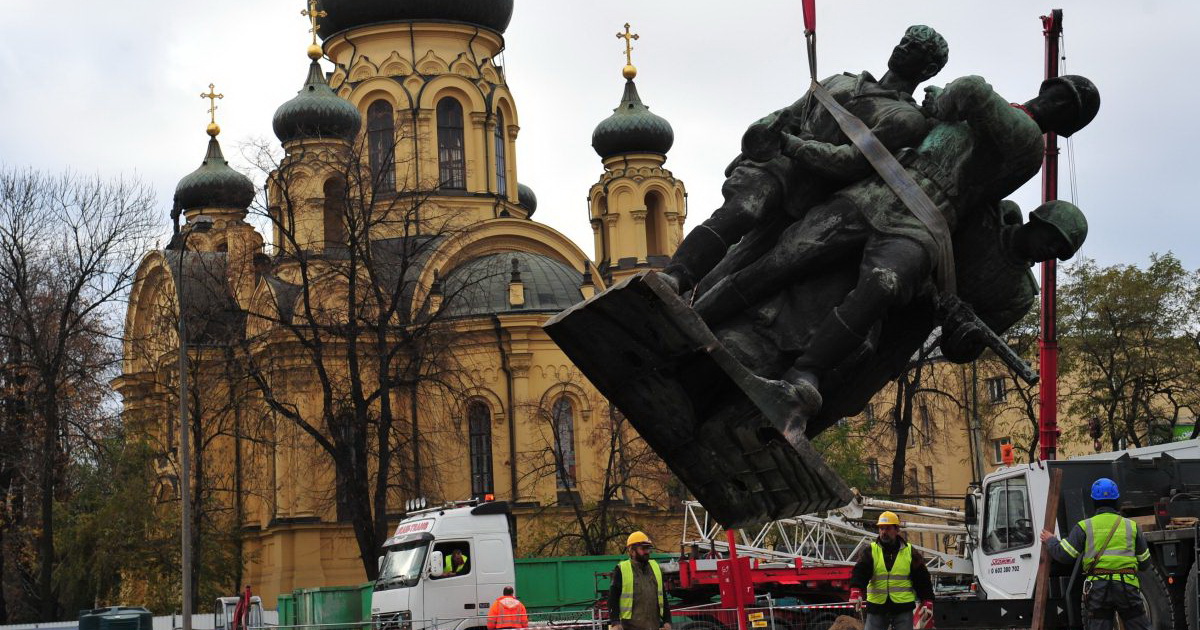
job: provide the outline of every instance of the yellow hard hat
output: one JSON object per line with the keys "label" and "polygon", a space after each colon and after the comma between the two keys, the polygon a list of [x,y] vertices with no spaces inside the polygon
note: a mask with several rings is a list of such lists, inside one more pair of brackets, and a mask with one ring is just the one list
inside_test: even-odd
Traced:
{"label": "yellow hard hat", "polygon": [[900,520],[895,512],[885,511],[880,514],[877,525],[889,525],[900,526]]}
{"label": "yellow hard hat", "polygon": [[628,536],[626,544],[626,548],[638,544],[644,544],[651,545],[653,544],[650,538],[644,533],[640,531],[635,531]]}

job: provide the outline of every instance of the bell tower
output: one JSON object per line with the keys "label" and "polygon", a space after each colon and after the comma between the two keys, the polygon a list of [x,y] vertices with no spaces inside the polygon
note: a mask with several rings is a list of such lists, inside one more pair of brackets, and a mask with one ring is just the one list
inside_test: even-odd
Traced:
{"label": "bell tower", "polygon": [[597,265],[607,284],[617,282],[644,269],[661,269],[666,265],[682,237],[682,229],[686,214],[686,191],[684,185],[664,165],[673,142],[673,129],[667,120],[651,112],[641,100],[634,82],[638,70],[632,63],[632,42],[639,39],[639,35],[631,33],[629,24],[625,24],[623,31],[616,36],[624,41],[627,62],[621,73],[626,81],[622,99],[612,115],[599,123],[593,132],[592,146],[601,158],[604,170],[599,180],[589,191],[589,213],[594,236]]}

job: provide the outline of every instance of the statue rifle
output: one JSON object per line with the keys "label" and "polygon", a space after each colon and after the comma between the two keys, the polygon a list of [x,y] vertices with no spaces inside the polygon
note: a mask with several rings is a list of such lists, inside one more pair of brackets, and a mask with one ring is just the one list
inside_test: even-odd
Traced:
{"label": "statue rifle", "polygon": [[989,348],[1016,374],[1029,385],[1036,385],[1039,380],[1039,375],[1001,338],[984,322],[976,315],[971,307],[954,294],[944,293],[939,300],[940,309],[943,315],[943,321],[954,321],[961,325],[973,325],[982,336],[984,344]]}

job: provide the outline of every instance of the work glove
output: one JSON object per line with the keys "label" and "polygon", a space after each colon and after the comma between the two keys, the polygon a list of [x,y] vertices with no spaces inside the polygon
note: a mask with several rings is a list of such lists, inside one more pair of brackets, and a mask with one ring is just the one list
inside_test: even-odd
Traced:
{"label": "work glove", "polygon": [[862,590],[857,588],[851,588],[849,601],[853,606],[855,613],[861,612],[863,604],[862,597]]}

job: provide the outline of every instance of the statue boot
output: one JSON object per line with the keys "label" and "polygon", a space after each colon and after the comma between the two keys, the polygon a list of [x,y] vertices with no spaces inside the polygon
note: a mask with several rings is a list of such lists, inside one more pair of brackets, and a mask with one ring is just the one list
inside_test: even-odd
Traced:
{"label": "statue boot", "polygon": [[868,342],[867,335],[856,332],[844,319],[839,308],[835,308],[822,321],[812,333],[802,354],[796,359],[791,368],[784,373],[783,380],[798,387],[811,387],[815,390],[819,389],[820,375],[838,366]]}
{"label": "statue boot", "polygon": [[677,294],[682,294],[689,290],[723,258],[729,247],[720,236],[709,227],[702,225],[690,231],[680,244],[667,266],[662,271],[664,281],[674,289]]}

